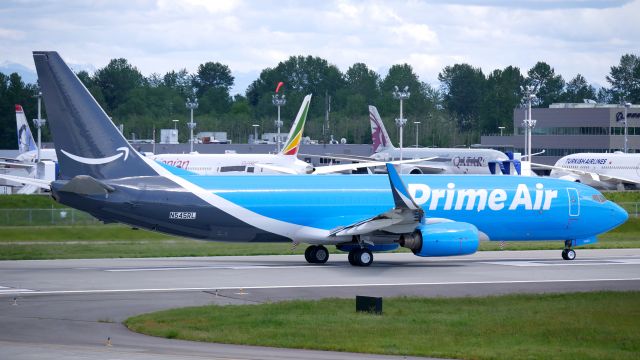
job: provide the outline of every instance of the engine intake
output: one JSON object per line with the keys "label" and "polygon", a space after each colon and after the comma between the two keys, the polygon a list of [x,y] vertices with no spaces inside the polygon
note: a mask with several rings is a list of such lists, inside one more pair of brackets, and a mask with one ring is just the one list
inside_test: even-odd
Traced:
{"label": "engine intake", "polygon": [[405,234],[401,236],[399,242],[401,246],[411,249],[416,256],[427,257],[463,255],[476,253],[479,245],[479,240],[478,229],[472,224],[461,222],[442,222],[444,223],[426,224],[419,225],[413,233],[409,234]]}

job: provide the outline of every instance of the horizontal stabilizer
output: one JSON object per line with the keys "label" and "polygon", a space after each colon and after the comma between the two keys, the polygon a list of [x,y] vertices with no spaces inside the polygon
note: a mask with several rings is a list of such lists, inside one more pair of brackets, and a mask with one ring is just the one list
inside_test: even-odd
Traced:
{"label": "horizontal stabilizer", "polygon": [[112,187],[87,175],[78,175],[66,183],[60,190],[61,191],[79,194],[84,195],[94,195],[107,194],[116,190]]}
{"label": "horizontal stabilizer", "polygon": [[31,185],[44,189],[50,189],[51,181],[34,178],[14,176],[10,175],[0,174],[0,179],[3,179],[20,184]]}

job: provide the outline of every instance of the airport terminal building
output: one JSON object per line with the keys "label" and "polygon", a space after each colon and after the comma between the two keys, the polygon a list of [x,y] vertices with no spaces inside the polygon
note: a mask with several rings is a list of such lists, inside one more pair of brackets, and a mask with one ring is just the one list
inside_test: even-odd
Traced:
{"label": "airport terminal building", "polygon": [[[553,165],[560,158],[570,154],[582,152],[594,152],[603,153],[624,150],[624,109],[623,105],[576,103],[559,103],[551,105],[547,108],[532,108],[532,118],[537,121],[532,134],[532,150],[534,154],[544,150],[545,154],[533,157],[535,162]],[[527,108],[515,108],[513,114],[513,123],[514,133],[502,136],[498,135],[482,136],[480,144],[484,147],[490,147],[505,151],[511,151],[523,153],[525,144],[523,122],[526,117]],[[640,153],[640,105],[633,105],[627,110],[628,128],[628,147],[630,153]]]}

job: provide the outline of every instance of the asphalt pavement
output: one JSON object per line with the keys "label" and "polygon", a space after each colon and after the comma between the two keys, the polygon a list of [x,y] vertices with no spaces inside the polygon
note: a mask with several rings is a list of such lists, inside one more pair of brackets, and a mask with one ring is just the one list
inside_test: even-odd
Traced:
{"label": "asphalt pavement", "polygon": [[120,323],[130,316],[168,308],[210,304],[247,304],[290,299],[316,299],[328,297],[352,298],[356,295],[381,296],[481,296],[514,293],[536,293],[611,290],[640,290],[640,249],[614,249],[610,250],[577,250],[578,258],[572,262],[560,259],[560,251],[516,251],[480,252],[470,256],[441,258],[419,258],[409,254],[375,254],[374,265],[364,268],[349,266],[345,255],[332,255],[327,265],[306,264],[302,256],[269,256],[124,259],[4,261],[0,264],[0,359],[40,359],[47,358],[88,359],[393,359],[398,357],[204,343],[156,338],[130,332]]}

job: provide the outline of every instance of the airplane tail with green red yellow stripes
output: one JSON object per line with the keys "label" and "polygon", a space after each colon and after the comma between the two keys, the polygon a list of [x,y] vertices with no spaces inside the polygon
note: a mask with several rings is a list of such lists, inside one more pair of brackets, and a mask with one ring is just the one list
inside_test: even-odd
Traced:
{"label": "airplane tail with green red yellow stripes", "polygon": [[302,140],[303,132],[305,124],[309,109],[310,100],[312,95],[310,94],[304,98],[295,120],[289,133],[288,138],[282,149],[278,155],[296,156],[299,150],[300,145]]}

